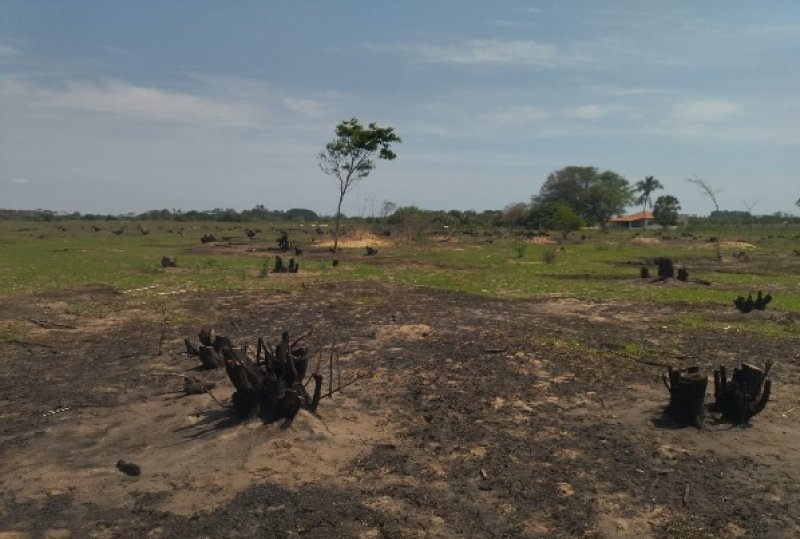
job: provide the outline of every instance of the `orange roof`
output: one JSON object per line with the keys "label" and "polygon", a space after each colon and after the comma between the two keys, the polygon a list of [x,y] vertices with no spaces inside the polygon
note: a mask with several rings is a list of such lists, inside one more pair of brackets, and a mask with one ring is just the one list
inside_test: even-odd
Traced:
{"label": "orange roof", "polygon": [[644,219],[652,220],[654,218],[652,212],[648,211],[642,211],[620,217],[617,217],[610,219],[610,222],[631,222]]}

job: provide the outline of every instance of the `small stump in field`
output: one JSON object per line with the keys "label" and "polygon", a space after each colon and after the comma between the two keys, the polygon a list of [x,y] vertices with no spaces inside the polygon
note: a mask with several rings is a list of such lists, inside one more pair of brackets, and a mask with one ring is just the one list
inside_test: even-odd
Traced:
{"label": "small stump in field", "polygon": [[177,267],[177,262],[175,258],[167,256],[163,256],[161,259],[161,264],[162,268],[166,268]]}
{"label": "small stump in field", "polygon": [[707,375],[701,373],[699,367],[694,366],[686,369],[675,369],[669,367],[667,375],[662,375],[662,379],[670,395],[670,401],[666,410],[668,414],[676,420],[682,423],[700,426],[704,415],[704,399],[708,381]]}
{"label": "small stump in field", "polygon": [[714,371],[715,402],[714,409],[722,413],[723,417],[735,423],[747,423],[749,419],[762,411],[765,407],[771,392],[771,381],[767,378],[773,363],[769,360],[763,369],[749,363],[742,363],[740,367],[734,369],[732,378],[728,381],[725,367],[721,366]]}
{"label": "small stump in field", "polygon": [[742,313],[748,313],[754,310],[765,310],[767,305],[771,302],[772,298],[771,294],[767,293],[765,296],[760,289],[755,299],[753,299],[752,294],[748,294],[747,299],[739,295],[733,302],[736,308]]}

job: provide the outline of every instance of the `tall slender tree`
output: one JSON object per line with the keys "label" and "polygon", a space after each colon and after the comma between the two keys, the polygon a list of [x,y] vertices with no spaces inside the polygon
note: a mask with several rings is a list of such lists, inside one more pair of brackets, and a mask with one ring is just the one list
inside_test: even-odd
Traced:
{"label": "tall slender tree", "polygon": [[[641,204],[643,208],[643,214],[645,213],[648,207],[652,207],[652,200],[651,196],[654,191],[664,188],[659,180],[652,176],[648,176],[637,182],[634,187],[634,191],[640,194],[636,201],[637,204]],[[645,216],[643,220],[644,226],[644,230],[646,230],[647,220]]]}
{"label": "tall slender tree", "polygon": [[345,195],[354,184],[367,177],[375,167],[375,158],[390,160],[396,159],[396,155],[391,148],[391,143],[400,143],[401,139],[396,135],[392,127],[382,128],[371,122],[366,128],[355,118],[341,122],[336,127],[336,138],[327,144],[324,151],[320,152],[318,156],[320,168],[324,173],[337,179],[339,186],[339,195],[335,220],[333,251],[337,252],[342,203]]}

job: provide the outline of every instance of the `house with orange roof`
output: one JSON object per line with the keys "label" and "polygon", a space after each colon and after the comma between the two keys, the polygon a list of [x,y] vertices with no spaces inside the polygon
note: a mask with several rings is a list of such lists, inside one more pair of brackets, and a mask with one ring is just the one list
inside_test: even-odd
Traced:
{"label": "house with orange roof", "polygon": [[612,226],[626,228],[644,228],[646,222],[647,228],[654,224],[653,215],[652,211],[640,211],[638,212],[623,216],[610,219],[609,222]]}

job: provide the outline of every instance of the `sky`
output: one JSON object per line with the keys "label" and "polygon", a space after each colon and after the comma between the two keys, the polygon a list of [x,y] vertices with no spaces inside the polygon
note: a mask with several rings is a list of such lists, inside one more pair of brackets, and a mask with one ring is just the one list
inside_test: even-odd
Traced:
{"label": "sky", "polygon": [[173,0],[105,1],[0,0],[0,208],[113,213],[141,212],[152,209],[248,209],[260,204],[274,210],[306,208],[328,215],[336,213],[337,182],[321,172],[317,158],[340,121],[351,118],[393,127],[402,140],[395,161],[379,161],[374,171],[346,197],[342,212],[354,216],[378,215],[384,201],[430,209],[488,210],[530,200],[551,172],[569,165],[588,165],[617,172],[633,183],[651,175],[662,181],[663,193],[678,197],[685,213],[706,215],[715,207],[687,178],[703,178],[716,192],[721,209],[800,213],[800,34],[800,3],[795,0],[747,2],[682,0],[550,1],[405,0],[401,2],[347,0],[247,1]]}

